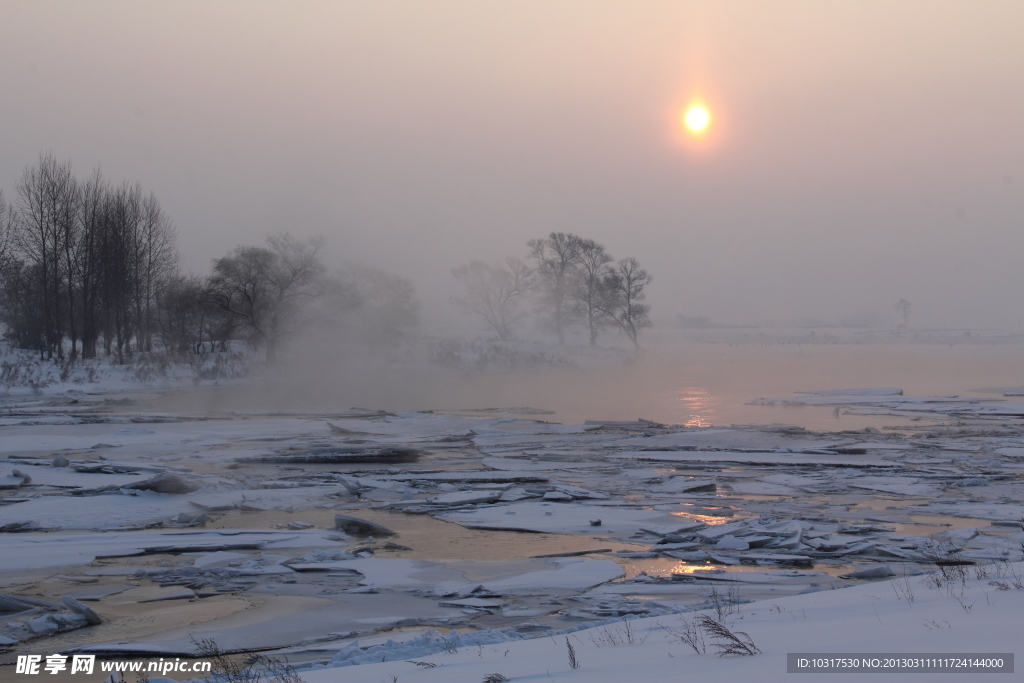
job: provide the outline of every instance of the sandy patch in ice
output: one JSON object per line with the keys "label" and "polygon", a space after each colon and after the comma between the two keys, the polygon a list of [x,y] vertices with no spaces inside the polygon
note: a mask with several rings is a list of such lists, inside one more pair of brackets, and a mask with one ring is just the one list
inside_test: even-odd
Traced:
{"label": "sandy patch in ice", "polygon": [[[191,627],[222,618],[246,610],[257,610],[266,600],[266,596],[243,597],[226,595],[194,600],[185,600],[154,603],[139,603],[138,601],[167,590],[154,585],[147,585],[96,601],[87,603],[104,619],[104,623],[32,642],[26,645],[26,649],[35,652],[42,648],[50,652],[100,642],[134,640],[180,627]],[[60,592],[44,591],[49,599],[59,600]]]}

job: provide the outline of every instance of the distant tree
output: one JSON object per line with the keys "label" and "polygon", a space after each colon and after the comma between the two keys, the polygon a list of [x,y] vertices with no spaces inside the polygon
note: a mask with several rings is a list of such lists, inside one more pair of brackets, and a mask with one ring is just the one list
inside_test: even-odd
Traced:
{"label": "distant tree", "polygon": [[557,334],[559,345],[565,345],[565,330],[579,312],[573,306],[572,293],[580,256],[581,238],[571,233],[558,233],[552,232],[547,239],[535,239],[528,242],[530,257],[534,262],[538,288],[541,294],[543,304],[548,311],[550,324]]}
{"label": "distant tree", "polygon": [[349,264],[342,268],[334,279],[327,316],[342,314],[347,331],[363,342],[372,345],[395,346],[418,325],[420,305],[412,281],[397,275],[366,264]]}
{"label": "distant tree", "polygon": [[139,293],[139,237],[143,198],[141,186],[124,183],[121,187],[106,191],[102,220],[99,226],[97,264],[99,268],[99,296],[102,302],[101,325],[105,351],[108,356],[115,352],[120,363],[126,354],[131,352],[133,340],[139,341],[137,335],[139,327],[137,300]]}
{"label": "distant tree", "polygon": [[160,289],[156,304],[155,327],[164,348],[171,353],[203,353],[208,343],[212,351],[216,342],[220,342],[222,351],[231,332],[231,320],[215,303],[211,292],[205,279],[194,275],[185,276],[177,275],[168,279]]}
{"label": "distant tree", "polygon": [[578,243],[578,253],[576,261],[576,273],[571,294],[572,298],[577,304],[588,328],[591,346],[595,346],[599,331],[609,319],[608,307],[604,303],[605,293],[603,283],[605,278],[614,271],[610,264],[614,259],[608,254],[603,246],[590,239],[580,239]]}
{"label": "distant tree", "polygon": [[156,313],[158,292],[165,281],[177,275],[178,261],[174,228],[162,210],[155,196],[151,194],[142,201],[139,228],[135,241],[133,257],[137,279],[135,302],[138,340],[136,345],[146,351],[152,351],[152,339],[156,326]]}
{"label": "distant tree", "polygon": [[249,332],[249,340],[255,345],[265,347],[267,362],[276,362],[278,347],[283,340],[306,322],[300,315],[302,304],[320,295],[323,291],[323,265],[318,255],[324,244],[321,239],[299,240],[286,233],[267,238],[267,247],[240,246],[229,255],[215,261],[209,287],[214,303]]}
{"label": "distant tree", "polygon": [[509,257],[501,264],[493,266],[478,261],[453,269],[452,274],[464,287],[464,296],[453,297],[452,302],[466,310],[482,317],[489,327],[504,341],[514,339],[513,326],[524,314],[519,307],[532,287],[532,273],[529,267],[519,259]]}
{"label": "distant tree", "polygon": [[894,309],[900,314],[903,319],[903,326],[906,327],[908,323],[910,314],[911,314],[912,304],[905,299],[901,299],[894,305]]}
{"label": "distant tree", "polygon": [[614,271],[606,276],[602,282],[603,293],[602,300],[607,314],[612,317],[633,343],[639,349],[638,336],[641,329],[651,326],[649,315],[650,309],[649,305],[642,303],[646,296],[645,289],[653,280],[652,276],[642,268],[636,258],[626,258],[618,262]]}

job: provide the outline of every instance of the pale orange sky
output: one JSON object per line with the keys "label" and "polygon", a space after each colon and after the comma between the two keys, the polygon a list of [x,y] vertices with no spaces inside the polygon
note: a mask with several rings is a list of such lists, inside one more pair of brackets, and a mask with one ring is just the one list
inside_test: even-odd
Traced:
{"label": "pale orange sky", "polygon": [[[155,192],[178,226],[187,266],[198,271],[235,245],[281,229],[327,236],[333,258],[369,261],[414,279],[427,306],[445,310],[454,286],[449,270],[469,260],[525,253],[525,240],[557,230],[578,232],[603,242],[615,256],[637,256],[657,278],[650,292],[656,316],[705,315],[733,322],[891,312],[895,300],[910,299],[920,325],[1024,326],[1024,65],[1024,4],[1016,1],[740,2],[232,2],[6,2],[0,4],[0,185],[10,197],[22,170],[45,150],[72,161],[82,176],[98,164],[111,180],[137,180]],[[701,146],[680,141],[679,112],[696,97],[712,111],[713,126]]]}

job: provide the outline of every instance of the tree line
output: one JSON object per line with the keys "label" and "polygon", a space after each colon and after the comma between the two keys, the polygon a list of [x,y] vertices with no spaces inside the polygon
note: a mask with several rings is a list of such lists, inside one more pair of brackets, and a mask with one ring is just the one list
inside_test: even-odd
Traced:
{"label": "tree line", "polygon": [[97,171],[84,181],[75,177],[71,165],[44,153],[37,164],[26,169],[9,201],[0,190],[0,318],[6,340],[18,348],[36,350],[42,359],[96,358],[100,351],[122,363],[129,354],[160,349],[176,354],[226,348],[228,340],[243,339],[266,352],[268,361],[274,361],[284,340],[306,326],[344,324],[350,335],[368,343],[399,338],[417,323],[418,303],[412,282],[368,266],[349,266],[329,274],[321,258],[323,239],[300,240],[287,234],[270,236],[264,245],[245,245],[214,261],[209,275],[201,276],[181,272],[175,229],[154,195],[137,184],[112,185]]}
{"label": "tree line", "polygon": [[37,165],[26,170],[17,185],[14,201],[8,202],[0,194],[0,210],[3,216],[3,235],[0,244],[0,314],[8,340],[22,348],[38,350],[43,357],[64,359],[67,341],[71,357],[95,358],[98,346],[121,356],[132,348],[150,351],[157,331],[157,302],[163,283],[178,265],[174,229],[153,194],[145,194],[139,185],[112,186],[97,172],[83,182],[75,178],[70,165],[45,154]]}
{"label": "tree line", "polygon": [[639,348],[639,331],[651,325],[649,305],[644,303],[647,288],[653,277],[632,257],[616,261],[602,244],[570,233],[552,232],[548,238],[529,240],[527,262],[513,256],[493,265],[477,261],[452,269],[452,276],[462,284],[462,293],[451,300],[454,304],[480,317],[501,340],[515,339],[514,328],[529,312],[527,304],[532,300],[541,314],[542,325],[556,334],[559,344],[564,346],[566,330],[579,324],[588,332],[590,345],[596,345],[599,332],[608,327],[618,328]]}
{"label": "tree line", "polygon": [[[15,347],[37,351],[42,359],[96,358],[101,352],[122,362],[133,353],[160,350],[176,354],[228,349],[228,340],[242,339],[265,352],[268,362],[276,360],[283,343],[299,331],[318,326],[343,339],[375,345],[400,340],[417,325],[419,304],[411,281],[369,266],[349,266],[329,273],[322,259],[323,239],[298,239],[286,233],[270,236],[263,245],[242,245],[214,261],[207,275],[185,274],[180,267],[176,230],[153,193],[134,183],[113,184],[96,171],[83,181],[76,177],[70,164],[43,153],[38,162],[25,170],[9,200],[0,190],[0,321],[5,339]],[[600,243],[569,233],[553,232],[546,238],[530,240],[525,260],[512,257],[493,265],[475,261],[451,271],[462,291],[452,302],[481,317],[500,340],[511,340],[532,302],[544,325],[564,345],[566,331],[582,325],[594,346],[602,329],[618,328],[637,346],[639,332],[651,324],[644,291],[653,279],[634,257],[616,261]]]}

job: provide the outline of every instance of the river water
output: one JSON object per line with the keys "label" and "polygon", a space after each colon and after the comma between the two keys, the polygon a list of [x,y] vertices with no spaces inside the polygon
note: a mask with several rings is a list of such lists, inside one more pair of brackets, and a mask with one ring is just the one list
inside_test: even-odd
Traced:
{"label": "river water", "polygon": [[658,340],[638,355],[617,355],[581,368],[547,367],[509,371],[466,372],[424,364],[386,364],[375,358],[357,363],[329,355],[302,358],[275,374],[245,387],[223,387],[175,393],[160,400],[166,407],[197,411],[255,411],[322,413],[356,407],[394,411],[456,411],[526,407],[549,412],[533,414],[537,419],[565,423],[581,423],[587,420],[646,420],[692,426],[781,423],[828,431],[907,424],[905,417],[835,414],[832,408],[748,405],[759,397],[790,396],[800,391],[888,386],[900,386],[907,395],[999,396],[990,390],[1024,385],[1024,343],[758,343],[700,342],[668,337]]}

